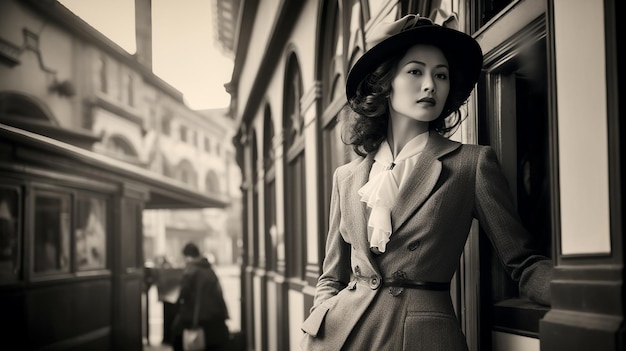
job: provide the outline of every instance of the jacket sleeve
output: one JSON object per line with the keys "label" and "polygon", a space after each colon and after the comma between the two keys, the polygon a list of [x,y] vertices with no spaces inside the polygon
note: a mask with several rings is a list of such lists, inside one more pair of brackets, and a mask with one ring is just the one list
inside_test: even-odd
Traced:
{"label": "jacket sleeve", "polygon": [[193,317],[193,303],[195,299],[195,292],[197,271],[188,266],[187,265],[183,271],[183,273],[180,284],[179,296],[177,300],[178,309],[177,314],[181,324],[180,327],[190,325]]}
{"label": "jacket sleeve", "polygon": [[350,248],[349,244],[345,242],[340,232],[341,213],[340,206],[340,200],[338,178],[338,170],[336,170],[333,176],[331,200],[329,218],[329,228],[327,236],[325,251],[325,257],[323,262],[322,271],[317,283],[313,306],[311,311],[328,299],[333,296],[346,287],[350,279]]}
{"label": "jacket sleeve", "polygon": [[491,147],[481,147],[478,159],[476,174],[476,183],[475,210],[479,223],[489,238],[503,266],[512,279],[518,283],[521,295],[525,296],[535,302],[545,305],[550,305],[551,296],[550,291],[550,284],[553,268],[553,264],[550,258],[544,256],[531,246],[531,236],[523,226],[515,207],[507,181],[503,174],[495,153]]}
{"label": "jacket sleeve", "polygon": [[185,266],[182,276],[180,286],[179,296],[177,302],[179,304],[183,304],[188,301],[192,298],[192,287],[194,282],[194,278],[195,270]]}

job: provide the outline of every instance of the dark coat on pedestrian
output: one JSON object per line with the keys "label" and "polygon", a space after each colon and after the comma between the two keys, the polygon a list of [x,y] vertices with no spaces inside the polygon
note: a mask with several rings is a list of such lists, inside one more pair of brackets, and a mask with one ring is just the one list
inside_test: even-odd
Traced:
{"label": "dark coat on pedestrian", "polygon": [[187,263],[183,273],[180,292],[177,303],[179,307],[178,314],[174,322],[174,333],[180,337],[184,328],[189,328],[193,326],[194,310],[196,304],[198,304],[198,325],[202,326],[205,331],[205,335],[207,346],[207,350],[216,350],[226,345],[229,339],[229,331],[225,322],[229,317],[221,286],[219,280],[207,259],[202,256]]}

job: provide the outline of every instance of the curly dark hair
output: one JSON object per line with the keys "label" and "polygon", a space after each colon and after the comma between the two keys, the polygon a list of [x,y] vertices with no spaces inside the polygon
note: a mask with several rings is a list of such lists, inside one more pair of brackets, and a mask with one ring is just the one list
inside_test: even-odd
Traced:
{"label": "curly dark hair", "polygon": [[[391,84],[396,72],[396,66],[406,52],[406,50],[385,61],[363,79],[358,85],[355,96],[350,100],[342,112],[347,123],[344,124],[343,142],[348,145],[352,145],[353,150],[359,155],[364,157],[371,152],[377,150],[387,134],[389,117],[387,98],[391,92],[392,88]],[[449,137],[461,123],[463,119],[460,108],[468,99],[456,88],[453,74],[451,74],[450,91],[442,112],[436,119],[430,122],[429,129],[435,131],[444,136]]]}

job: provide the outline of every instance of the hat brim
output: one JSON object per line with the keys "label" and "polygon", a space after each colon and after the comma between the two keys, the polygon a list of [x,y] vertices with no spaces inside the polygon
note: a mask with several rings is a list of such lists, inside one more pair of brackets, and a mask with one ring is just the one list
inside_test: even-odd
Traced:
{"label": "hat brim", "polygon": [[451,93],[455,92],[463,100],[467,99],[479,77],[483,62],[482,51],[479,44],[469,35],[460,31],[436,25],[424,25],[401,32],[382,41],[364,53],[357,61],[349,72],[346,84],[346,95],[349,101],[355,97],[357,88],[361,81],[381,63],[395,55],[407,50],[417,44],[426,44],[435,46],[440,48],[448,61],[452,83]]}

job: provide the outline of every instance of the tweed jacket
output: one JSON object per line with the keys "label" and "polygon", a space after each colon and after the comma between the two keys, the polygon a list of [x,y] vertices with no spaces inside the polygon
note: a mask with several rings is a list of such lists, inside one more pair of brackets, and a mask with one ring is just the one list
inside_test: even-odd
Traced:
{"label": "tweed jacket", "polygon": [[370,251],[367,236],[368,207],[361,200],[357,190],[366,183],[374,160],[372,154],[340,167],[334,172],[326,251],[322,273],[319,277],[311,313],[301,326],[304,333],[301,345],[302,350],[467,350],[465,340],[454,313],[449,292],[385,287],[384,282],[391,277],[432,282],[450,282],[458,265],[472,222],[476,218],[492,243],[503,266],[513,279],[519,283],[520,293],[539,303],[550,304],[549,285],[553,262],[531,248],[528,234],[522,226],[507,185],[492,147],[457,143],[432,132],[426,146],[406,183],[400,190],[391,214],[393,231],[385,253],[377,255]]}

